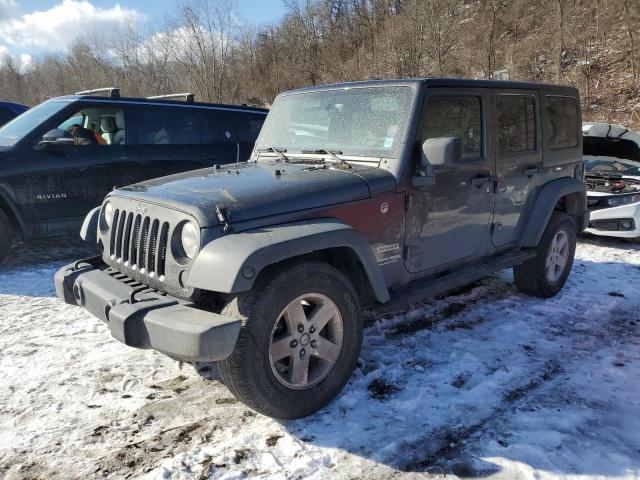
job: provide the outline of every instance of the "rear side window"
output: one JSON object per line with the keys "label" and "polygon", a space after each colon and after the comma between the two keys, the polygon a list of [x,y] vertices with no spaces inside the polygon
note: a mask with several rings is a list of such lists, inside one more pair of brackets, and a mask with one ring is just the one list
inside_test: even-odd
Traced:
{"label": "rear side window", "polygon": [[8,122],[16,116],[11,110],[1,107],[0,108],[0,125],[3,125]]}
{"label": "rear side window", "polygon": [[149,145],[188,145],[200,143],[200,127],[197,114],[194,110],[180,107],[145,107],[140,109],[138,125],[138,133],[139,143]]}
{"label": "rear side window", "polygon": [[578,146],[579,137],[578,118],[578,108],[576,99],[572,97],[554,96],[547,96],[545,109],[546,113],[546,124],[545,133],[548,143],[549,148],[554,149],[565,148],[569,148]]}
{"label": "rear side window", "polygon": [[457,137],[461,140],[462,152],[462,159],[474,159],[482,156],[482,115],[481,98],[473,96],[436,96],[428,99],[427,110],[427,115],[422,134],[422,142],[430,138],[449,137]]}
{"label": "rear side window", "polygon": [[530,95],[499,95],[497,98],[496,112],[497,120],[497,129],[499,149],[500,154],[510,154],[535,150],[536,146],[536,134],[535,101],[534,97]]}

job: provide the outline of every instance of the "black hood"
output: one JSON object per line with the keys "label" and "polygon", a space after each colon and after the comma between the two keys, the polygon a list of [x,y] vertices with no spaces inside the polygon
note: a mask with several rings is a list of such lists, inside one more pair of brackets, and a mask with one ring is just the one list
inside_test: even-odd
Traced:
{"label": "black hood", "polygon": [[264,163],[260,162],[223,166],[217,169],[209,168],[150,180],[116,190],[110,194],[168,206],[187,213],[195,217],[202,227],[217,225],[216,206],[225,207],[231,215],[231,223],[365,199],[380,194],[395,190],[396,184],[394,177],[388,172],[375,167],[357,166],[343,170],[319,164]]}

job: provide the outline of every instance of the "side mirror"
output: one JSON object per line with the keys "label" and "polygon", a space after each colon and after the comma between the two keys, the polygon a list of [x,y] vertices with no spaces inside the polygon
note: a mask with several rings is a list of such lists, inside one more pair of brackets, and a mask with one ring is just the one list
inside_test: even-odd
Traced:
{"label": "side mirror", "polygon": [[413,186],[418,188],[434,184],[434,175],[433,171],[435,167],[452,167],[460,164],[461,160],[461,140],[457,137],[439,137],[427,139],[422,145],[418,169],[418,175],[414,176],[412,182]]}
{"label": "side mirror", "polygon": [[53,129],[44,134],[42,139],[40,145],[45,148],[58,147],[74,145],[74,140],[69,134],[69,133],[62,129]]}
{"label": "side mirror", "polygon": [[440,137],[427,139],[422,145],[421,158],[420,163],[423,168],[445,166],[455,166],[459,164],[461,160],[461,140],[457,137]]}

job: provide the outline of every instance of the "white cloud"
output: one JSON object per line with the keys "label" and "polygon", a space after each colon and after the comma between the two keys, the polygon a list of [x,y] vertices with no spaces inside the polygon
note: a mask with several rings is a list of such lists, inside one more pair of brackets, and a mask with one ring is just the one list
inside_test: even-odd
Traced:
{"label": "white cloud", "polygon": [[24,51],[25,49],[64,50],[80,36],[85,35],[95,35],[101,38],[117,35],[120,29],[128,23],[140,21],[145,18],[143,14],[134,9],[123,7],[117,4],[110,8],[102,8],[95,6],[87,0],[64,0],[59,4],[45,11],[36,11],[24,14],[19,13],[16,3],[12,0],[0,0],[0,36],[3,40],[4,45],[9,47],[12,51]]}

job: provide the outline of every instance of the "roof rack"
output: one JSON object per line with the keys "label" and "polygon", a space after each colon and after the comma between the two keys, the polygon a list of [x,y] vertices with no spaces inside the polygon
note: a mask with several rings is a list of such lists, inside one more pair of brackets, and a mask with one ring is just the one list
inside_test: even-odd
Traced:
{"label": "roof rack", "polygon": [[188,103],[193,103],[195,99],[195,95],[192,93],[178,93],[176,94],[172,94],[152,96],[147,97],[147,99],[175,99],[184,98],[184,101]]}
{"label": "roof rack", "polygon": [[90,95],[98,93],[108,93],[108,96],[114,98],[120,98],[120,89],[115,87],[105,87],[107,88],[102,88],[80,91],[75,93],[75,95]]}

